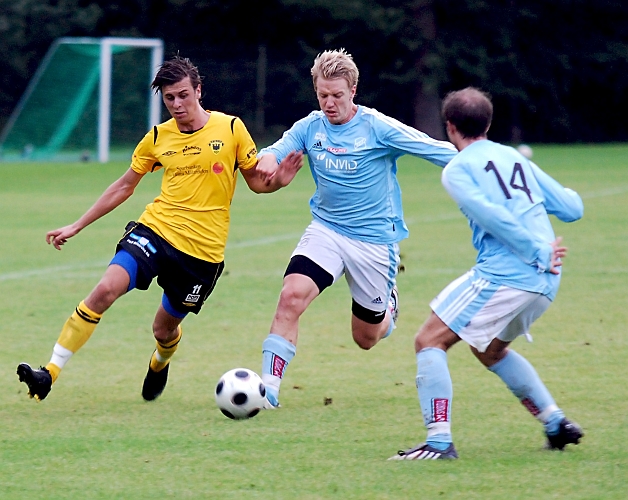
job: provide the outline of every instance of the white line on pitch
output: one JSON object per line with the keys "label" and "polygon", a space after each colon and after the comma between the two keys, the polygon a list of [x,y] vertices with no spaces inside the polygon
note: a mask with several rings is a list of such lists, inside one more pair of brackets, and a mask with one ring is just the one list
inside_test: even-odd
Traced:
{"label": "white line on pitch", "polygon": [[[30,277],[47,275],[62,272],[70,272],[106,266],[109,261],[95,261],[93,262],[88,262],[20,271],[0,274],[0,282],[5,281],[22,279]],[[292,233],[251,240],[246,240],[227,244],[227,249],[235,249],[269,245],[277,242],[300,238],[302,233]],[[419,219],[410,218],[406,219],[406,225],[413,225],[417,223],[430,223],[456,219],[463,216],[458,212],[456,213],[451,212],[442,214],[417,218]],[[588,193],[584,193],[580,196],[585,199],[611,196],[628,192],[628,186],[621,186],[613,188]]]}
{"label": "white line on pitch", "polygon": [[282,241],[293,239],[297,240],[301,237],[302,233],[292,233],[252,240],[247,240],[234,243],[227,243],[227,249],[233,249],[267,245]]}
{"label": "white line on pitch", "polygon": [[583,199],[603,197],[621,194],[628,192],[628,186],[618,186],[618,187],[587,193],[580,194]]}
{"label": "white line on pitch", "polygon": [[[77,271],[98,268],[107,266],[109,260],[95,261],[55,266],[5,273],[0,275],[0,282],[12,280],[18,280],[31,277],[42,276],[60,273],[69,273]],[[293,239],[297,240],[301,235],[301,233],[290,233],[276,236],[238,242],[231,244],[227,243],[227,249],[235,249],[269,245],[278,242]]]}
{"label": "white line on pitch", "polygon": [[22,279],[30,277],[67,272],[73,272],[79,270],[92,269],[98,267],[103,267],[107,265],[109,261],[94,261],[90,262],[87,262],[57,266],[13,272],[2,274],[0,274],[0,282],[5,281]]}

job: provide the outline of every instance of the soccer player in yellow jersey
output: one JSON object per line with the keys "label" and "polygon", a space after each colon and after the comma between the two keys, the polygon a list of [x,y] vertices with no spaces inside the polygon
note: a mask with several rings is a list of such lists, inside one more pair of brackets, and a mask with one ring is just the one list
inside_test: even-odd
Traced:
{"label": "soccer player in yellow jersey", "polygon": [[106,189],[96,202],[76,222],[47,233],[46,241],[58,249],[87,226],[114,209],[130,197],[145,174],[163,169],[161,192],[136,221],[130,222],[117,246],[115,255],[100,281],[64,324],[48,365],[37,370],[22,362],[17,369],[19,380],[27,384],[30,396],[40,401],[45,398],[67,362],[89,339],[104,313],[118,298],[134,288],[146,290],[155,276],[164,293],[152,326],[156,344],[142,389],[143,398],[149,401],[159,397],[166,385],[170,360],[181,338],[181,322],[189,312],[197,314],[212,291],[224,267],[224,255],[230,220],[230,207],[239,170],[252,192],[272,192],[288,184],[303,164],[302,153],[295,153],[279,164],[273,173],[258,171],[256,146],[242,121],[236,117],[204,109],[201,104],[201,76],[189,59],[177,56],[162,64],[151,85],[155,92],[161,91],[163,101],[172,118],[150,130],[135,148],[130,168]]}

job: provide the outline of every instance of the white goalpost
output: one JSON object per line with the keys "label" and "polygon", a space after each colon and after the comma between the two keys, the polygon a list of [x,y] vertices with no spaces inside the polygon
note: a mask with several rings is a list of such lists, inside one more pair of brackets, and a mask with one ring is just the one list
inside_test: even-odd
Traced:
{"label": "white goalpost", "polygon": [[[98,160],[102,163],[109,160],[110,131],[111,123],[110,119],[111,101],[112,47],[117,46],[151,48],[151,60],[149,78],[149,84],[153,80],[157,67],[162,64],[164,51],[163,46],[163,41],[159,39],[143,39],[106,37],[100,40],[100,72],[99,101],[98,136]],[[148,114],[148,126],[147,130],[160,122],[160,112],[161,106],[159,94],[151,92],[149,101]]]}
{"label": "white goalpost", "polygon": [[160,96],[151,91],[150,86],[159,65],[163,62],[164,45],[161,39],[110,37],[101,38],[65,37],[56,40],[51,46],[25,91],[0,135],[0,159],[8,161],[31,160],[85,161],[94,159],[107,163],[114,155],[118,158],[128,157],[132,148],[150,128],[160,122],[161,109]]}

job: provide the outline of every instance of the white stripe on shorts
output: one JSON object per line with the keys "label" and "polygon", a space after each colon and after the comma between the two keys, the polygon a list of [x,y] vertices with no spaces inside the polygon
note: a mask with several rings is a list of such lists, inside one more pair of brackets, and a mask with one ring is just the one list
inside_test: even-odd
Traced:
{"label": "white stripe on shorts", "polygon": [[[457,316],[471,303],[477,298],[484,289],[491,285],[491,282],[479,277],[470,283],[472,284],[461,295],[457,297],[442,311],[438,311],[438,315],[443,322],[447,324],[452,323]],[[452,292],[468,280],[474,274],[471,270],[464,275],[455,280],[442,291],[430,304],[433,310],[437,310],[442,302],[449,297]]]}

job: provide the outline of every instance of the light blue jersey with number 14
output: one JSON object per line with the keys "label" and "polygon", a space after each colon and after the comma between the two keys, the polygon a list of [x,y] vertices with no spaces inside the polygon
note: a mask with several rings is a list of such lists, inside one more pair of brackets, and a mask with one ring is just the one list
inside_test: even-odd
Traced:
{"label": "light blue jersey with number 14", "polygon": [[473,245],[478,251],[475,268],[485,280],[514,288],[542,294],[553,300],[559,286],[560,276],[548,272],[552,252],[551,243],[556,239],[548,215],[552,214],[562,221],[571,222],[580,219],[583,214],[583,204],[579,195],[570,189],[564,187],[514,149],[488,140],[479,140],[464,148],[442,173],[442,183],[468,219],[472,232]]}
{"label": "light blue jersey with number 14", "polygon": [[279,162],[291,152],[302,150],[308,155],[310,168],[317,188],[309,203],[314,220],[347,237],[374,244],[389,244],[398,242],[408,236],[408,230],[403,219],[401,191],[396,178],[397,166],[396,161],[401,155],[409,154],[425,159],[441,167],[446,165],[457,153],[455,147],[450,143],[433,139],[421,132],[375,110],[359,105],[357,113],[349,122],[339,125],[332,125],[321,111],[315,111],[297,122],[275,144],[261,150],[257,156],[273,153]]}

